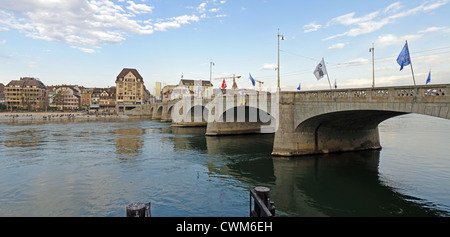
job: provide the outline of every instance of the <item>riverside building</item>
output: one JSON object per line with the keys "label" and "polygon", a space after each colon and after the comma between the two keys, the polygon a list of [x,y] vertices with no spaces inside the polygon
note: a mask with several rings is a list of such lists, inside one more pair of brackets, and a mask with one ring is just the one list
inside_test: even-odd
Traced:
{"label": "riverside building", "polygon": [[142,77],[136,69],[124,68],[119,74],[116,79],[116,111],[119,113],[125,112],[127,110],[131,110],[135,108],[144,103],[145,99],[145,95],[144,82]]}
{"label": "riverside building", "polygon": [[14,109],[37,110],[43,110],[47,108],[49,104],[48,101],[48,90],[44,83],[38,79],[30,77],[23,77],[18,80],[13,80],[5,86],[4,91],[5,103],[8,109]]}

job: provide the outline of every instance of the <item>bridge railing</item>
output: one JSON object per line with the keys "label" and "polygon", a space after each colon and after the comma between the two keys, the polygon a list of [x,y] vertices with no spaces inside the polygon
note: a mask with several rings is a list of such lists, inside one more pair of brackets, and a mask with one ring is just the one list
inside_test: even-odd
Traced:
{"label": "bridge railing", "polygon": [[450,84],[440,84],[438,85],[434,85],[406,86],[386,87],[364,88],[325,90],[312,91],[288,92],[286,93],[295,93],[296,101],[314,102],[325,101],[350,102],[404,102],[408,101],[423,102],[450,102]]}

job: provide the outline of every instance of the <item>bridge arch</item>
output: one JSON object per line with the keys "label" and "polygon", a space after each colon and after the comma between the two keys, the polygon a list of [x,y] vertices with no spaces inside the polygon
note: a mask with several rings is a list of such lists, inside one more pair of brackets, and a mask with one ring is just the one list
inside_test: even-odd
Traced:
{"label": "bridge arch", "polygon": [[155,105],[157,106],[152,106],[151,112],[152,116],[152,120],[161,120],[163,112],[163,105]]}
{"label": "bridge arch", "polygon": [[158,106],[156,112],[157,110],[157,115],[161,115],[163,110],[163,106],[161,105],[162,106]]}
{"label": "bridge arch", "polygon": [[380,149],[378,126],[382,121],[396,116],[413,113],[437,117],[446,119],[450,119],[450,85],[429,85],[427,86],[409,86],[382,88],[367,88],[326,91],[283,92],[280,97],[280,125],[275,134],[274,145],[272,155],[287,156],[292,156],[372,149]]}
{"label": "bridge arch", "polygon": [[275,133],[275,126],[277,122],[276,118],[264,109],[254,107],[246,105],[238,105],[228,109],[222,112],[218,112],[218,114],[215,114],[214,107],[210,114],[216,118],[209,121],[207,129],[206,134],[210,136],[215,135],[248,134],[259,133]]}
{"label": "bridge arch", "polygon": [[201,104],[194,104],[189,106],[183,107],[172,106],[169,110],[172,115],[172,117],[177,116],[182,116],[176,122],[172,121],[172,127],[206,127],[207,125],[209,110],[205,105]]}
{"label": "bridge arch", "polygon": [[310,150],[310,153],[325,153],[358,150],[381,149],[378,130],[378,125],[385,120],[394,117],[406,114],[405,112],[377,110],[345,110],[326,113],[314,116],[307,119],[302,122],[296,127],[295,132],[302,135],[300,140],[302,146]]}
{"label": "bridge arch", "polygon": [[[275,119],[270,113],[265,110],[267,109],[262,109],[246,105],[239,105],[228,109],[222,112],[218,117],[218,121],[229,122],[252,122],[264,124],[270,124],[270,121],[275,120]],[[216,111],[211,111],[214,112]]]}

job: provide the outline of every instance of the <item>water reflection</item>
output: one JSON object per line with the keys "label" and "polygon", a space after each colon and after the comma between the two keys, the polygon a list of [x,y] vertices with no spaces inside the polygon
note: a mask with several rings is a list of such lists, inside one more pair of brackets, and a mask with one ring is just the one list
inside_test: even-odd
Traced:
{"label": "water reflection", "polygon": [[[237,179],[247,188],[263,185],[270,187],[272,199],[275,203],[278,215],[285,216],[436,216],[449,215],[445,212],[437,210],[435,206],[426,204],[425,200],[402,194],[381,180],[379,170],[380,150],[343,153],[289,158],[270,157],[273,141],[273,135],[231,136],[215,137],[203,136],[196,130],[177,132],[178,137],[174,139],[175,147],[204,151],[204,140],[206,140],[208,159],[206,163],[210,174]],[[198,134],[198,136],[188,137],[183,137],[182,134]]]}
{"label": "water reflection", "polygon": [[28,130],[21,130],[17,131],[9,132],[5,141],[5,146],[8,147],[13,148],[17,148],[24,147],[22,148],[31,147],[38,147],[43,141],[42,131],[40,130],[32,129]]}
{"label": "water reflection", "polygon": [[420,200],[410,201],[414,198],[399,193],[392,188],[380,181],[378,169],[380,156],[380,151],[363,151],[357,152],[345,153],[289,159],[273,159],[276,179],[276,184],[272,186],[274,196],[278,201],[277,207],[289,214],[305,216],[437,216],[441,214],[437,211],[421,205]]}
{"label": "water reflection", "polygon": [[[152,201],[152,213],[156,216],[248,216],[248,191],[256,186],[268,186],[271,190],[271,198],[275,203],[277,216],[449,216],[448,199],[449,162],[447,156],[448,126],[423,126],[423,120],[414,119],[407,122],[413,125],[411,131],[396,131],[396,123],[382,125],[380,131],[384,148],[380,151],[369,151],[289,158],[272,157],[273,135],[204,136],[205,128],[183,128],[153,121],[137,120],[98,122],[78,122],[27,124],[0,124],[0,201],[3,205],[0,211],[0,216],[123,216],[125,206],[132,202]],[[422,151],[411,149],[411,144],[424,144],[433,137],[433,143],[430,148]],[[422,132],[423,140],[418,141],[417,131],[427,131],[434,128],[430,133]],[[424,187],[431,189],[429,193],[423,191]],[[188,188],[190,192],[179,192]]]}
{"label": "water reflection", "polygon": [[203,152],[207,150],[206,140],[204,135],[206,131],[206,127],[172,127],[171,132],[174,136],[171,137],[172,142],[175,149],[188,150],[195,150]]}
{"label": "water reflection", "polygon": [[115,141],[116,153],[119,154],[131,154],[142,153],[143,141],[142,135],[144,134],[144,130],[142,128],[130,127],[127,127],[123,128],[118,128],[114,130],[114,133],[116,137]]}

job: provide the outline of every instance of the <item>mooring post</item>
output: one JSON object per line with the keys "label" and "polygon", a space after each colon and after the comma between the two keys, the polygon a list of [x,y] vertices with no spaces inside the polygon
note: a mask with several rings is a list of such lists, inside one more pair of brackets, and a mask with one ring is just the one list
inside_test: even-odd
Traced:
{"label": "mooring post", "polygon": [[126,217],[151,217],[151,213],[150,208],[151,204],[150,202],[146,204],[142,203],[135,203],[129,204],[126,208]]}
{"label": "mooring post", "polygon": [[[251,191],[251,195],[253,191],[256,196],[255,198],[254,209],[254,213],[257,217],[268,216],[275,216],[275,209],[274,202],[270,200],[270,188],[266,187],[264,187],[258,186],[260,187],[256,187]],[[252,216],[252,212],[251,210],[251,214]],[[269,212],[271,213],[267,213],[267,211]]]}

